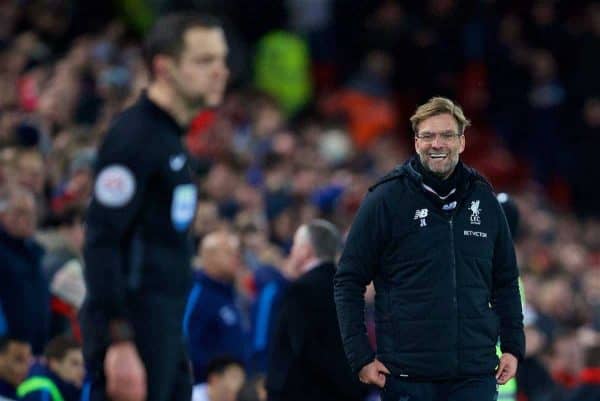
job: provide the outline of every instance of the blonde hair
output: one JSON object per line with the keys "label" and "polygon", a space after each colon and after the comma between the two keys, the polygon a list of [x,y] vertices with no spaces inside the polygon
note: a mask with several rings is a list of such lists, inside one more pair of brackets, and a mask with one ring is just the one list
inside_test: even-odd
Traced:
{"label": "blonde hair", "polygon": [[418,107],[415,112],[410,118],[413,131],[416,135],[418,125],[423,121],[433,116],[444,114],[450,114],[456,120],[460,134],[464,134],[466,128],[471,125],[470,121],[465,117],[461,106],[449,99],[444,97],[433,97],[425,103],[419,106]]}

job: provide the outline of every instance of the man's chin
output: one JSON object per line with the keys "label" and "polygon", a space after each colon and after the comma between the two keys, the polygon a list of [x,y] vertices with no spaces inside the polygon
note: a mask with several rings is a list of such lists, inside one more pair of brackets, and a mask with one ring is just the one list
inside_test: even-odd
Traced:
{"label": "man's chin", "polygon": [[445,178],[449,175],[450,171],[448,168],[437,167],[429,165],[425,167],[430,173],[440,178]]}

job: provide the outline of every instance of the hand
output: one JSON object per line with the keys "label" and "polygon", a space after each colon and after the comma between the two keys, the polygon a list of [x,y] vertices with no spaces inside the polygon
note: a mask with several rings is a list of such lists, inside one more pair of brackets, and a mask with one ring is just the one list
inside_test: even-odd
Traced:
{"label": "hand", "polygon": [[498,367],[496,373],[496,379],[498,384],[504,384],[514,377],[517,371],[518,361],[516,357],[509,353],[503,353],[500,359]]}
{"label": "hand", "polygon": [[145,401],[147,393],[146,376],[145,368],[138,354],[134,343],[130,341],[125,341],[113,344],[108,348],[104,362],[104,367],[106,379],[106,391],[111,400],[116,401]]}
{"label": "hand", "polygon": [[390,372],[381,362],[374,358],[374,361],[362,367],[359,373],[359,378],[362,383],[370,384],[374,384],[382,388],[385,386],[386,378],[385,374],[390,374]]}

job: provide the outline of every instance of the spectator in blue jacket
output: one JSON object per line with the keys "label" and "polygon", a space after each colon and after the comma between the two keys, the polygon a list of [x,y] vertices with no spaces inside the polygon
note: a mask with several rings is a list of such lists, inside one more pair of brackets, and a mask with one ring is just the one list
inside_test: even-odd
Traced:
{"label": "spectator in blue jacket", "polygon": [[29,401],[79,401],[81,396],[81,388],[85,372],[81,344],[68,336],[58,336],[51,340],[46,347],[44,354],[46,363],[37,363],[32,367],[26,380],[20,384],[17,390],[17,394],[20,400]]}
{"label": "spectator in blue jacket", "polygon": [[275,325],[280,308],[282,297],[288,284],[288,280],[278,268],[268,265],[264,265],[255,270],[254,275],[254,281],[256,289],[256,298],[250,309],[251,327],[249,350],[248,371],[253,374],[262,373],[266,373],[268,368],[268,345],[275,329]]}
{"label": "spectator in blue jacket", "polygon": [[244,337],[242,326],[241,312],[236,305],[236,294],[234,282],[241,265],[240,245],[239,238],[234,234],[222,231],[218,231],[207,235],[203,240],[200,246],[200,256],[202,267],[195,272],[194,285],[189,296],[183,320],[183,331],[186,339],[194,374],[194,384],[206,382],[206,371],[209,361],[218,356],[227,355],[241,360],[245,360]]}
{"label": "spectator in blue jacket", "polygon": [[23,382],[27,375],[27,372],[30,366],[32,358],[30,345],[21,339],[8,335],[0,336],[0,400],[5,401],[17,400],[16,388]]}
{"label": "spectator in blue jacket", "polygon": [[49,294],[48,283],[44,275],[41,262],[43,254],[43,249],[33,238],[36,228],[37,213],[33,195],[29,190],[16,186],[9,186],[0,190],[0,261],[0,278],[0,304],[6,320],[7,331],[22,338],[31,344],[34,354],[40,354],[47,340],[47,334],[50,314],[49,307]]}

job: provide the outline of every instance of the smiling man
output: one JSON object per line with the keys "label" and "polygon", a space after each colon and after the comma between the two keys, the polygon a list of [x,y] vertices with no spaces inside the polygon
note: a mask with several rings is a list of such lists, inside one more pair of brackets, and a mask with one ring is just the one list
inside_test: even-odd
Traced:
{"label": "smiling man", "polygon": [[[497,395],[497,384],[503,384],[515,375],[518,362],[524,354],[523,320],[518,285],[518,273],[513,245],[506,219],[489,183],[475,171],[462,163],[459,158],[465,147],[465,130],[469,124],[460,107],[449,99],[437,97],[418,107],[411,119],[417,155],[385,176],[370,188],[353,222],[335,279],[335,300],[344,347],[351,367],[363,382],[375,384],[382,388],[382,400],[441,401],[494,400]],[[375,286],[377,354],[370,348],[364,321],[364,290],[372,280]],[[499,336],[503,354],[498,361],[495,347]]]}

